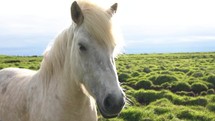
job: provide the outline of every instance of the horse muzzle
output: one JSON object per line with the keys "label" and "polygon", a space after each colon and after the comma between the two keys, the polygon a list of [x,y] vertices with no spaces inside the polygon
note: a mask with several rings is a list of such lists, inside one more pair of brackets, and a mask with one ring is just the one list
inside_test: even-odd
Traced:
{"label": "horse muzzle", "polygon": [[117,117],[120,112],[123,108],[125,104],[125,98],[123,96],[119,98],[112,94],[108,94],[104,99],[102,102],[103,103],[97,103],[98,107],[98,108],[100,112],[104,118],[112,118]]}

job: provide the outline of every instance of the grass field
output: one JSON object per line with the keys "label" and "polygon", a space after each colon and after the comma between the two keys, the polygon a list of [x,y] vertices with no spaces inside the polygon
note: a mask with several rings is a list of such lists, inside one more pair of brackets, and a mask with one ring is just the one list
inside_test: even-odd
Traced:
{"label": "grass field", "polygon": [[[215,121],[215,53],[188,53],[166,54],[138,54],[122,55],[117,58],[116,61],[119,79],[122,84],[122,86],[125,90],[126,94],[129,99],[128,103],[118,118],[110,119],[104,119],[100,116],[99,121]],[[27,68],[35,70],[39,69],[40,63],[43,57],[27,57],[5,56],[0,56],[0,69],[8,67],[12,67]]]}

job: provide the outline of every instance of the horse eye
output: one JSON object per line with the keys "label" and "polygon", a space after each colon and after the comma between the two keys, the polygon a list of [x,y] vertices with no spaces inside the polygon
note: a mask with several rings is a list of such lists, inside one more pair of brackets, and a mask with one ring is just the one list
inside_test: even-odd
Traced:
{"label": "horse eye", "polygon": [[81,44],[79,44],[79,50],[82,51],[86,51],[87,50],[85,46]]}

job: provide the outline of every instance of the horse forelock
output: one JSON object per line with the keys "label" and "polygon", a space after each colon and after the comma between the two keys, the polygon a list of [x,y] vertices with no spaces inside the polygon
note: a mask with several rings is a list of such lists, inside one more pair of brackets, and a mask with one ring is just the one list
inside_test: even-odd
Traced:
{"label": "horse forelock", "polygon": [[118,43],[116,40],[117,40],[115,37],[113,32],[112,19],[111,15],[108,13],[106,9],[99,6],[91,2],[83,0],[79,0],[78,3],[82,10],[84,16],[84,20],[83,25],[86,30],[90,35],[91,36],[101,45],[110,49],[115,47]]}
{"label": "horse forelock", "polygon": [[[107,11],[108,10],[97,5],[92,2],[85,0],[77,0],[78,4],[82,10],[84,17],[84,22],[82,23],[84,28],[90,35],[92,37],[101,45],[111,50],[116,47],[117,51],[118,51],[116,54],[120,53],[121,49],[122,49],[123,45],[122,37],[119,31],[116,31],[116,29],[113,25],[114,22],[112,20],[113,16],[108,13]],[[65,30],[61,33],[58,36],[55,40],[56,41],[51,42],[43,54],[44,56],[45,57],[49,55],[50,55],[50,51],[58,40],[63,41],[68,34],[64,34],[66,33],[73,34],[68,31],[73,32],[71,28],[72,28],[76,27],[72,25],[70,28]],[[61,42],[58,42],[62,44],[60,45],[66,45]],[[60,47],[64,50],[66,48],[64,47]]]}

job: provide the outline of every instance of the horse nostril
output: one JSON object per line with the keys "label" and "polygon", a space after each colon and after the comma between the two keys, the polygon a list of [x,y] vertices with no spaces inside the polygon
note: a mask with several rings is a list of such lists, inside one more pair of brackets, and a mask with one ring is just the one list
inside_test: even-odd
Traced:
{"label": "horse nostril", "polygon": [[112,106],[111,99],[112,101],[112,96],[110,94],[105,98],[104,103],[105,109],[109,111],[110,109],[111,111]]}

